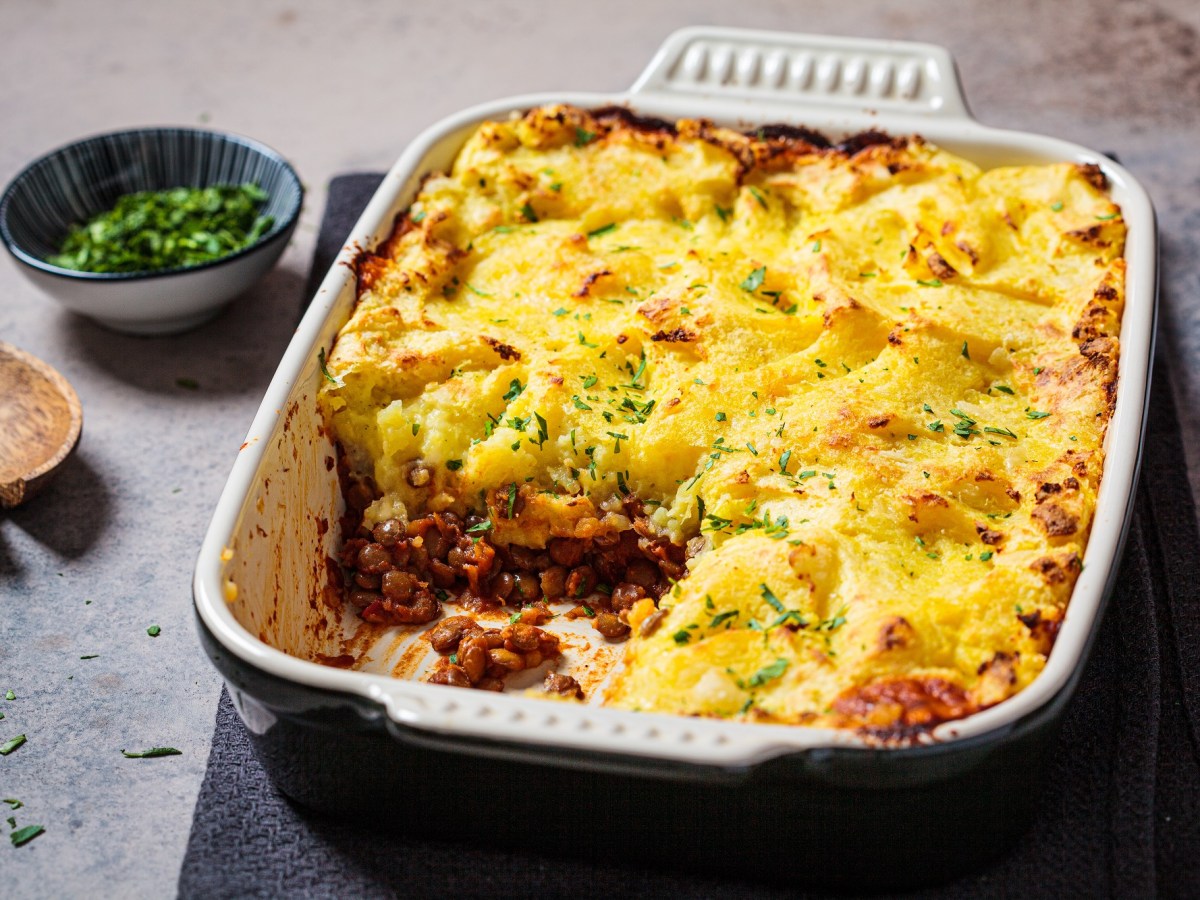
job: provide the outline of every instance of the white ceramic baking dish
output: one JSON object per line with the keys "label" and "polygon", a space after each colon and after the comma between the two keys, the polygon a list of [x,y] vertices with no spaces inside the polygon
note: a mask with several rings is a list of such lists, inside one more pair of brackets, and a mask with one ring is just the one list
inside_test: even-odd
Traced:
{"label": "white ceramic baking dish", "polygon": [[634,771],[650,762],[739,771],[785,754],[865,749],[857,735],[827,729],[731,723],[543,701],[525,696],[448,688],[313,662],[341,654],[342,625],[320,600],[330,586],[326,559],[336,554],[341,499],[332,446],[322,428],[314,398],[323,376],[317,358],[350,314],[355,298],[355,256],[389,236],[396,216],[412,201],[423,174],[448,168],[467,134],[478,122],[553,101],[593,107],[624,103],[641,115],[665,118],[706,117],[742,129],[778,122],[807,126],[836,138],[871,128],[897,134],[916,133],[983,166],[1064,161],[1099,164],[1128,223],[1128,276],[1116,404],[1106,439],[1107,459],[1082,572],[1046,668],[1026,690],[994,707],[937,728],[929,738],[943,749],[1014,731],[1044,710],[1060,710],[1081,667],[1116,572],[1136,482],[1156,318],[1156,238],[1154,213],[1146,192],[1126,170],[1102,154],[1062,140],[986,127],[969,116],[950,54],[931,45],[695,27],[672,34],[628,93],[612,95],[577,93],[528,95],[494,101],[458,113],[429,128],[404,151],[365,210],[291,341],[233,468],[201,548],[194,581],[195,602],[206,643],[229,681],[238,710],[253,734],[264,735],[283,712],[252,688],[251,670],[285,691],[311,689],[326,698],[350,698],[359,715],[408,742],[492,757],[532,759],[544,764]]}

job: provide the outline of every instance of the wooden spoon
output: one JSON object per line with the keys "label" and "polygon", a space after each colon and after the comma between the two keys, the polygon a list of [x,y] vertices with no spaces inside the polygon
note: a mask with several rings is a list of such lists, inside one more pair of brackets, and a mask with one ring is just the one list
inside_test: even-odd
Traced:
{"label": "wooden spoon", "polygon": [[82,426],[82,410],[77,394],[65,378],[45,362],[0,340],[0,508],[11,508],[19,505],[40,490],[77,446]]}

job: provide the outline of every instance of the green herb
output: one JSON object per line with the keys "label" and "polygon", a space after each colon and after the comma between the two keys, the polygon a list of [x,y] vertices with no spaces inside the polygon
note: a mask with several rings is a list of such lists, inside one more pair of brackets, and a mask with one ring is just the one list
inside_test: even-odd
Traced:
{"label": "green herb", "polygon": [[1114,212],[1106,215],[1097,215],[1095,218],[1098,220],[1105,221],[1113,219],[1117,217],[1118,213]]}
{"label": "green herb", "polygon": [[988,550],[983,552],[979,554],[979,559],[982,561],[986,561],[990,560],[994,556],[993,551]]}
{"label": "green herb", "polygon": [[598,344],[589,342],[586,337],[582,332],[577,332],[578,344],[594,349],[598,347]]}
{"label": "green herb", "polygon": [[615,223],[610,223],[588,232],[587,235],[590,238],[598,237],[612,232],[617,228],[617,224]]}
{"label": "green herb", "polygon": [[1045,418],[1049,416],[1049,412],[1033,410],[1027,408],[1025,411],[1028,418],[1036,420]]}
{"label": "green herb", "polygon": [[804,480],[810,478],[815,477],[817,473],[815,470],[805,470],[800,472],[796,475],[797,480]]}
{"label": "green herb", "polygon": [[674,642],[680,645],[686,644],[690,640],[691,634],[687,630],[680,629],[672,635]]}
{"label": "green herb", "polygon": [[493,523],[488,519],[471,526],[466,529],[466,533],[483,533],[488,531],[493,527]]}
{"label": "green herb", "polygon": [[458,471],[463,467],[463,463],[461,459],[451,459],[446,462],[447,469],[451,471]]}
{"label": "green herb", "polygon": [[518,488],[516,482],[509,483],[507,498],[507,518],[512,519],[514,516],[514,511]]}
{"label": "green herb", "polygon": [[767,584],[761,582],[760,587],[761,595],[766,602],[777,612],[784,613],[785,608],[782,603],[768,586]]}
{"label": "green herb", "polygon": [[589,389],[597,383],[598,379],[596,375],[592,374],[587,376],[579,376],[583,382],[583,389]]}
{"label": "green herb", "polygon": [[150,637],[155,637],[159,636],[161,632],[161,628],[157,624],[149,626],[146,630],[146,632]]}
{"label": "green herb", "polygon": [[420,423],[413,423],[411,427],[412,433],[414,437],[418,434],[421,426]]}
{"label": "green herb", "polygon": [[509,390],[502,395],[502,399],[509,402],[515,399],[524,391],[525,387],[519,380],[514,378],[510,383]]}
{"label": "green herb", "polygon": [[532,223],[535,223],[539,221],[538,217],[530,204],[527,202],[521,207],[520,211],[523,217],[528,221]]}
{"label": "green herb", "polygon": [[715,420],[719,422],[723,422],[727,421],[727,416],[725,412],[717,412],[715,415]]}
{"label": "green herb", "polygon": [[181,377],[176,379],[176,385],[179,387],[190,390],[198,390],[200,386],[199,382],[192,378],[188,377]]}
{"label": "green herb", "polygon": [[747,278],[740,283],[741,289],[748,292],[753,292],[758,290],[764,282],[766,271],[766,267],[762,266],[753,270]]}
{"label": "green herb", "polygon": [[818,240],[813,243],[812,248],[812,252],[816,253],[820,252],[822,244],[820,240]]}
{"label": "green herb", "polygon": [[560,317],[567,314],[568,310],[561,307],[553,311],[553,316]]}
{"label": "green herb", "polygon": [[750,193],[763,209],[767,209],[768,207],[767,202],[762,193],[755,187],[751,186],[749,189]]}
{"label": "green herb", "polygon": [[995,427],[991,426],[984,426],[984,432],[1007,436],[1015,439],[1018,436],[1013,432],[1006,428]]}
{"label": "green herb", "polygon": [[89,654],[87,655],[83,655],[79,657],[82,660],[88,660],[98,658],[100,654]]}
{"label": "green herb", "polygon": [[917,279],[917,284],[927,287],[942,287],[943,285],[942,281],[938,279],[926,280]]}
{"label": "green herb", "polygon": [[5,699],[11,701],[16,699],[16,696],[13,690],[8,690],[5,695]]}
{"label": "green herb", "polygon": [[578,395],[574,395],[572,399],[575,407],[581,410],[591,411],[592,407],[582,401]]}
{"label": "green herb", "polygon": [[580,147],[584,146],[591,142],[596,137],[596,133],[577,126],[575,130],[575,146]]}
{"label": "green herb", "polygon": [[171,747],[153,747],[146,750],[133,752],[122,749],[123,756],[127,758],[154,758],[178,755],[182,755],[182,751]]}
{"label": "green herb", "polygon": [[782,453],[779,459],[779,467],[781,474],[787,475],[787,467],[791,457],[791,451],[787,450]]}
{"label": "green herb", "polygon": [[968,347],[968,342],[964,340],[962,346],[961,351],[961,355],[968,360],[972,359],[970,358]]}
{"label": "green herb", "polygon": [[3,798],[2,802],[3,802],[9,805],[11,809],[15,810],[20,809],[23,805],[22,801],[12,798]]}
{"label": "green herb", "polygon": [[1041,373],[1044,369],[1044,367],[1035,367],[1033,370],[1033,374],[1037,375]]}
{"label": "green herb", "polygon": [[1051,204],[1050,208],[1054,211],[1058,212],[1062,210],[1064,205],[1061,201]]}
{"label": "green herb", "polygon": [[20,734],[4,743],[0,747],[0,755],[5,756],[15,750],[26,742],[26,735]]}
{"label": "green herb", "polygon": [[781,677],[786,671],[789,666],[789,661],[780,657],[773,663],[761,669],[753,675],[748,682],[751,687],[758,687],[770,681]]}
{"label": "green herb", "polygon": [[998,391],[1010,395],[1015,395],[1013,389],[1005,385],[994,385],[993,387]]}
{"label": "green herb", "polygon": [[715,206],[715,210],[718,216],[722,222],[726,222],[732,213],[732,209],[721,207],[719,204]]}
{"label": "green herb", "polygon": [[926,427],[930,430],[934,432],[944,432],[944,426],[940,419],[933,422],[928,423]]}
{"label": "green herb", "polygon": [[194,266],[223,257],[256,243],[274,224],[273,217],[259,214],[270,197],[256,184],[248,183],[239,186],[181,187],[163,191],[130,193],[118,198],[113,209],[95,216],[82,225],[73,225],[57,253],[46,261],[66,269],[102,273],[119,273],[157,271]]}
{"label": "green herb", "polygon": [[324,376],[328,381],[336,386],[342,386],[342,381],[331,374],[327,366],[327,358],[324,348],[321,348],[318,353],[319,365]]}
{"label": "green herb", "polygon": [[9,836],[14,847],[20,847],[46,831],[42,825],[25,826],[12,832]]}
{"label": "green herb", "polygon": [[[721,625],[729,622],[740,615],[740,611],[736,610],[731,610],[714,615],[708,626],[709,629],[714,629]],[[726,630],[730,626],[726,624]]]}

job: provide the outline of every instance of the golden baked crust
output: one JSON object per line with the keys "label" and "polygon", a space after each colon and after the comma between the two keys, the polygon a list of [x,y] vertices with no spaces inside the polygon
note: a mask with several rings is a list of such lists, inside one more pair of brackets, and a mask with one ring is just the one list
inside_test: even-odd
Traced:
{"label": "golden baked crust", "polygon": [[649,528],[678,547],[691,540],[687,570],[661,599],[662,614],[642,629],[653,604],[623,611],[635,633],[605,702],[622,708],[861,728],[884,736],[908,733],[998,702],[1028,684],[1042,669],[1079,569],[1102,467],[1102,441],[1114,398],[1124,283],[1124,224],[1098,169],[1064,164],[982,170],[921,140],[864,135],[833,147],[812,133],[778,127],[747,136],[702,121],[646,122],[619,110],[586,111],[558,105],[478,127],[448,174],[432,174],[386,244],[359,262],[359,304],[332,349],[321,402],[354,472],[372,479],[377,495],[365,524],[438,512],[486,516],[488,542],[540,548],[553,538],[591,539],[630,527],[620,499],[639,497]]}

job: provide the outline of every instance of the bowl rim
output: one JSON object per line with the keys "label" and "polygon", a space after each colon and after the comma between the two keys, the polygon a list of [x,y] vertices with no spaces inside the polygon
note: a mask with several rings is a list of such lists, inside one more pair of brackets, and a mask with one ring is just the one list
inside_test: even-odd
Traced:
{"label": "bowl rim", "polygon": [[[71,280],[102,282],[125,282],[146,280],[210,269],[229,263],[255,252],[289,232],[296,222],[302,209],[306,191],[304,185],[292,164],[280,153],[261,141],[232,132],[186,126],[143,126],[98,133],[63,144],[39,156],[21,168],[5,187],[0,197],[0,240],[16,260],[43,273]],[[52,159],[73,150],[119,137],[138,135],[159,136],[170,133],[196,134],[243,146],[279,165],[296,188],[296,200],[283,216],[278,216],[270,229],[253,243],[216,259],[190,265],[132,272],[88,272],[54,265],[25,249],[10,231],[8,220],[9,208],[15,193],[32,172]]]}

